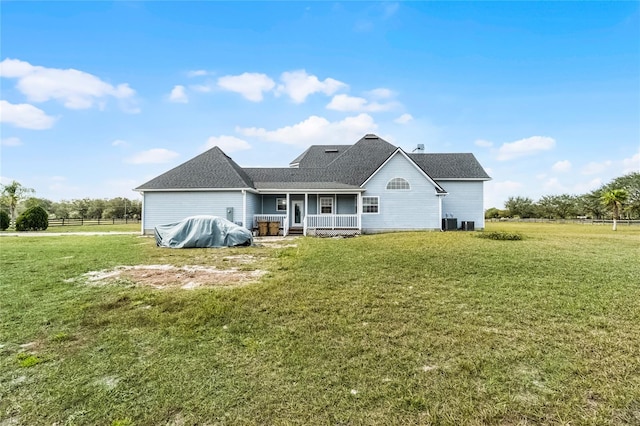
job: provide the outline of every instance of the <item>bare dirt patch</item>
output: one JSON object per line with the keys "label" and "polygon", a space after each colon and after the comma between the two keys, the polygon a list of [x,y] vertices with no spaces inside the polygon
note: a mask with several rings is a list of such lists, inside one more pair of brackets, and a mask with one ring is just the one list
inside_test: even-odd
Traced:
{"label": "bare dirt patch", "polygon": [[293,242],[298,238],[296,237],[286,236],[288,237],[258,237],[254,239],[254,245],[259,246],[270,248],[287,248],[298,247],[297,243]]}
{"label": "bare dirt patch", "polygon": [[122,282],[151,287],[158,289],[192,289],[206,287],[237,287],[255,282],[267,272],[263,270],[248,271],[235,268],[223,269],[195,265],[178,267],[171,265],[137,265],[135,266],[121,266],[108,270],[92,271],[82,275],[80,279],[89,284],[98,285]]}

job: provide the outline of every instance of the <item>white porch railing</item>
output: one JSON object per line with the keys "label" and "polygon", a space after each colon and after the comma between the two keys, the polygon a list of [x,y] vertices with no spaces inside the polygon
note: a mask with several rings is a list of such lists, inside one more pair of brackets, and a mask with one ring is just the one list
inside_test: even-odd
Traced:
{"label": "white porch railing", "polygon": [[287,215],[279,214],[255,214],[253,220],[253,227],[254,229],[258,228],[258,222],[279,222],[280,226],[283,230],[283,235],[287,235],[288,231],[288,226]]}
{"label": "white porch railing", "polygon": [[360,225],[359,220],[360,216],[356,214],[343,215],[334,215],[324,214],[322,215],[307,215],[305,218],[304,225],[305,231],[308,229],[360,229]]}

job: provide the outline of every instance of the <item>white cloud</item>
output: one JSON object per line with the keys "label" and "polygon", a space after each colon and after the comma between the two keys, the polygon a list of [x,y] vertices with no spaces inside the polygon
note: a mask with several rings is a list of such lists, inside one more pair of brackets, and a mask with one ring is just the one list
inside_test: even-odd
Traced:
{"label": "white cloud", "polygon": [[4,100],[0,100],[0,122],[9,123],[17,127],[35,130],[41,130],[51,128],[56,120],[54,117],[49,116],[42,110],[30,104],[12,104]]}
{"label": "white cloud", "polygon": [[213,88],[212,84],[202,84],[200,85],[191,85],[190,88],[191,89],[198,92],[204,93],[208,93],[212,91],[214,89]]}
{"label": "white cloud", "polygon": [[48,68],[40,66],[34,66],[27,62],[8,58],[0,62],[0,76],[6,78],[18,78],[17,88],[32,102],[44,102],[52,99],[62,102],[64,106],[70,109],[88,109],[109,96],[119,100],[123,109],[128,112],[140,112],[131,103],[136,92],[126,84],[121,84],[114,86],[89,73],[73,69],[64,69]]}
{"label": "white cloud", "polygon": [[584,183],[579,183],[574,186],[574,191],[573,192],[577,194],[581,194],[589,192],[602,186],[603,182],[600,178],[596,178]]}
{"label": "white cloud", "polygon": [[118,140],[114,140],[111,144],[113,146],[120,146],[125,147],[129,146],[129,143],[123,140],[117,139]]}
{"label": "white cloud", "polygon": [[217,137],[215,136],[209,137],[204,147],[204,151],[217,146],[226,153],[229,153],[243,150],[247,150],[251,148],[251,146],[249,143],[242,139],[231,136],[222,135]]}
{"label": "white cloud", "polygon": [[280,78],[282,84],[278,85],[277,91],[278,95],[283,93],[287,95],[296,103],[303,103],[309,95],[316,93],[321,92],[328,96],[343,88],[348,88],[346,84],[337,80],[330,78],[321,81],[314,75],[307,74],[305,70],[297,70],[283,73]]}
{"label": "white cloud", "polygon": [[365,92],[366,95],[372,98],[377,99],[387,99],[395,96],[395,92],[389,89],[385,88],[379,88],[369,91]]}
{"label": "white cloud", "polygon": [[22,145],[22,141],[19,138],[15,137],[10,137],[6,138],[2,138],[0,141],[0,145],[9,147],[13,147]]}
{"label": "white cloud", "polygon": [[210,75],[208,74],[210,73],[205,70],[193,70],[187,72],[187,76],[191,78],[194,77],[203,76]]}
{"label": "white cloud", "polygon": [[140,152],[126,159],[125,158],[125,162],[132,164],[150,164],[165,163],[169,162],[179,156],[179,154],[173,151],[168,150],[163,148],[156,148],[145,151]]}
{"label": "white cloud", "polygon": [[597,162],[590,162],[582,168],[582,174],[586,175],[590,175],[600,173],[604,171],[612,165],[612,161],[607,160],[599,163]]}
{"label": "white cloud", "polygon": [[341,143],[358,139],[367,133],[372,133],[377,127],[372,117],[364,113],[356,116],[348,117],[340,121],[335,122],[331,122],[322,117],[316,116],[311,116],[307,119],[297,124],[270,131],[263,128],[236,128],[236,131],[246,136],[253,137],[257,137],[269,141],[295,145],[300,145]]}
{"label": "white cloud", "polygon": [[546,180],[543,185],[545,192],[550,193],[564,193],[568,192],[568,188],[560,183],[560,182],[557,178],[553,177]]}
{"label": "white cloud", "polygon": [[344,94],[334,95],[331,101],[326,107],[327,109],[345,112],[374,112],[387,111],[396,107],[400,105],[395,102],[391,102],[384,104],[376,102],[370,102],[364,98],[351,96]]}
{"label": "white cloud", "polygon": [[622,160],[623,170],[623,174],[627,174],[632,172],[636,172],[640,171],[640,152],[638,152],[630,158]]}
{"label": "white cloud", "polygon": [[474,142],[474,144],[477,146],[485,148],[488,148],[493,146],[493,142],[481,139],[479,139]]}
{"label": "white cloud", "polygon": [[506,181],[492,181],[486,182],[484,194],[484,208],[496,207],[501,209],[504,208],[504,201],[510,196],[518,195],[524,186],[522,183],[508,180]]}
{"label": "white cloud", "polygon": [[517,158],[536,154],[541,151],[552,150],[555,146],[555,141],[553,138],[540,136],[534,136],[523,139],[510,143],[505,143],[499,148],[497,160],[502,161],[509,160]]}
{"label": "white cloud", "polygon": [[405,124],[413,120],[414,119],[412,115],[407,113],[405,113],[395,119],[394,122],[398,124]]}
{"label": "white cloud", "polygon": [[265,74],[255,73],[245,73],[235,76],[226,76],[220,77],[217,81],[218,86],[222,89],[238,93],[247,99],[254,102],[259,102],[263,100],[263,92],[267,92],[271,90],[275,87],[275,82]]}
{"label": "white cloud", "polygon": [[571,170],[572,166],[571,162],[568,160],[562,160],[564,161],[559,161],[555,163],[552,167],[552,171],[563,173],[567,172]]}
{"label": "white cloud", "polygon": [[188,103],[188,97],[185,91],[185,87],[182,85],[176,85],[172,90],[169,96],[169,100],[172,102],[177,103]]}

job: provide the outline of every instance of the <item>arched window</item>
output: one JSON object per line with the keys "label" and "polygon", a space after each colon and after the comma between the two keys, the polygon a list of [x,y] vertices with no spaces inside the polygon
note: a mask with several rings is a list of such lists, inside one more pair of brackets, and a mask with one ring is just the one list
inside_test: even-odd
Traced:
{"label": "arched window", "polygon": [[389,190],[411,190],[410,185],[408,181],[403,178],[392,178],[387,184],[386,189]]}

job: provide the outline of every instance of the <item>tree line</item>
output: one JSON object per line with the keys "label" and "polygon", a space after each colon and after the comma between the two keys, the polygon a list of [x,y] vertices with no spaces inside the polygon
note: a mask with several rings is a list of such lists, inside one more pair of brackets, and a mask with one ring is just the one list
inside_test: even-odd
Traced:
{"label": "tree line", "polygon": [[42,207],[48,214],[50,219],[74,219],[78,218],[87,219],[140,219],[142,211],[142,202],[138,200],[132,200],[127,198],[119,197],[108,199],[96,199],[88,198],[58,201],[58,202],[32,196],[36,193],[33,189],[24,187],[19,183],[14,181],[7,185],[2,185],[2,194],[0,198],[0,210],[6,212],[13,222],[23,212],[34,207]]}
{"label": "tree line", "polygon": [[633,172],[617,178],[595,190],[585,194],[579,195],[564,194],[558,195],[546,195],[535,201],[529,197],[517,196],[510,196],[504,204],[504,209],[490,208],[485,211],[485,218],[535,218],[558,219],[586,218],[595,219],[640,219],[640,172]]}

